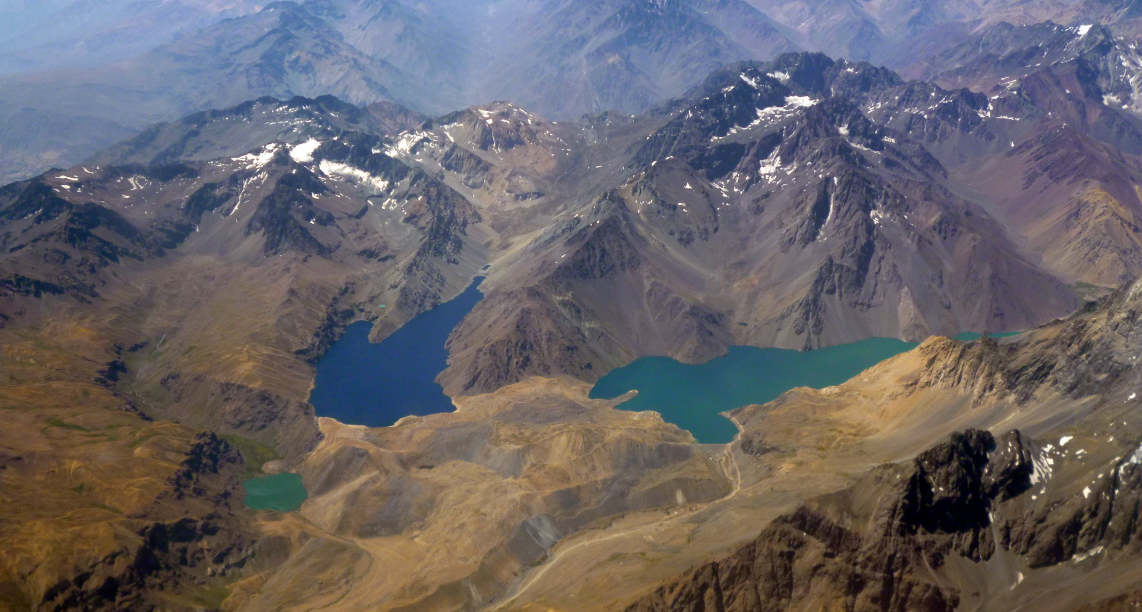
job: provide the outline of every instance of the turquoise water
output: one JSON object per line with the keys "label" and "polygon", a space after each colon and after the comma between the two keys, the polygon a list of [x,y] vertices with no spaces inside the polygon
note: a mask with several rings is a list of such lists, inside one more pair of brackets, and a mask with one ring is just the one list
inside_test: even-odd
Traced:
{"label": "turquoise water", "polygon": [[447,364],[446,341],[452,330],[483,296],[477,288],[483,277],[477,277],[460,296],[414,318],[379,343],[371,343],[368,338],[372,323],[363,321],[352,324],[317,363],[315,385],[309,398],[318,415],[335,418],[343,423],[376,427],[390,426],[405,416],[453,411],[452,403],[435,379]]}
{"label": "turquoise water", "polygon": [[773,348],[731,347],[726,355],[702,364],[687,365],[666,357],[642,358],[609,373],[597,382],[590,392],[591,398],[612,399],[632,390],[638,390],[638,396],[621,404],[619,408],[632,411],[653,410],[659,412],[665,420],[691,432],[699,443],[719,444],[731,442],[737,431],[733,423],[719,413],[746,405],[770,401],[791,388],[802,386],[818,388],[839,384],[885,359],[914,348],[916,344],[888,338],[873,338],[854,343],[805,352]]}
{"label": "turquoise water", "polygon": [[298,509],[307,497],[307,492],[303,485],[300,475],[291,473],[285,473],[249,479],[242,483],[245,490],[245,503],[248,507],[258,510],[272,510],[286,512]]}

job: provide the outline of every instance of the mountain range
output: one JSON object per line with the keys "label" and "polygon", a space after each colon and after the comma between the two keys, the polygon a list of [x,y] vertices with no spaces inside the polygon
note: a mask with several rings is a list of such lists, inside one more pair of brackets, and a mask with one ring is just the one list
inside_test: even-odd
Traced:
{"label": "mountain range", "polygon": [[938,55],[1003,22],[1027,27],[1049,18],[1078,25],[1089,14],[1113,29],[1129,34],[1137,18],[1129,7],[1106,3],[998,1],[967,3],[902,1],[869,3],[829,0],[791,3],[737,0],[613,0],[590,4],[544,0],[482,0],[478,2],[382,0],[311,0],[262,4],[243,2],[144,2],[99,4],[62,0],[47,4],[13,6],[0,42],[9,59],[0,76],[0,180],[22,179],[53,166],[69,166],[155,122],[172,120],[191,112],[231,106],[254,98],[333,95],[354,103],[394,101],[420,112],[435,114],[493,100],[510,100],[556,120],[609,110],[638,114],[686,91],[715,68],[738,60],[768,60],[793,49],[816,50],[857,61],[867,60],[903,69]]}
{"label": "mountain range", "polygon": [[[93,9],[87,3],[61,0],[16,8],[0,42],[15,50],[83,49],[97,32],[146,32],[77,64],[66,55],[0,77],[0,150],[9,181],[0,188],[0,549],[0,608],[31,609],[753,610],[758,609],[1129,609],[1142,601],[1142,467],[1137,354],[1142,335],[1142,63],[1134,44],[1138,10],[1119,0],[938,1],[502,0],[109,3],[84,29],[68,22],[21,43],[17,30]],[[729,444],[705,444],[656,413],[615,409],[626,398],[594,399],[591,386],[609,372],[647,355],[703,364],[741,345],[811,350],[877,337],[917,343],[836,387],[791,389],[772,401],[725,412],[738,433]],[[447,365],[436,380],[457,409],[372,428],[318,416],[309,401],[317,364],[356,321],[369,321],[374,342],[463,292],[477,277],[482,298],[447,337]],[[290,472],[309,494],[297,511],[255,510],[243,501],[244,480]]]}

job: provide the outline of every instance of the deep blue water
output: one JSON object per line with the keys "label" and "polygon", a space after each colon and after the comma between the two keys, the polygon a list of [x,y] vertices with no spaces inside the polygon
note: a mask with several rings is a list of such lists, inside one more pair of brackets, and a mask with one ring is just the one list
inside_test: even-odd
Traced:
{"label": "deep blue water", "polygon": [[309,398],[318,415],[334,418],[344,423],[377,427],[391,425],[404,416],[453,411],[453,405],[434,378],[447,366],[445,343],[451,331],[483,296],[477,288],[483,277],[479,277],[458,297],[414,318],[380,343],[370,343],[368,337],[372,324],[365,321],[354,323],[317,363],[316,382]]}
{"label": "deep blue water", "polygon": [[666,357],[642,358],[609,373],[597,382],[589,394],[592,398],[612,399],[632,390],[638,390],[638,395],[618,406],[625,410],[656,410],[667,421],[691,432],[699,443],[721,444],[731,442],[738,431],[732,422],[719,414],[746,405],[770,401],[789,389],[800,386],[819,388],[839,384],[885,359],[914,348],[917,344],[884,338],[871,338],[859,342],[805,352],[773,348],[731,347],[726,355],[702,364],[688,365]]}

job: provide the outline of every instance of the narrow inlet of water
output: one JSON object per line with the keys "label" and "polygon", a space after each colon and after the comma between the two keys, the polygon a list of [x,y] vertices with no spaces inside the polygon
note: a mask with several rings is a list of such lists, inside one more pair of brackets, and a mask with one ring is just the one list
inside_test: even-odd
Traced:
{"label": "narrow inlet of water", "polygon": [[389,426],[405,416],[453,411],[452,403],[435,379],[447,366],[446,340],[451,332],[483,297],[477,288],[484,277],[477,277],[465,291],[454,299],[417,316],[379,343],[370,343],[368,338],[372,323],[361,321],[348,326],[344,334],[317,363],[315,385],[309,398],[319,416],[332,417],[344,423],[376,427]]}

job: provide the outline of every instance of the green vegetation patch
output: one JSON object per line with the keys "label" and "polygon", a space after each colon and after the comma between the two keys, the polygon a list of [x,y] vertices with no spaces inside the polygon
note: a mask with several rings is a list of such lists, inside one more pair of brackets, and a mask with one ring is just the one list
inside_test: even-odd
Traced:
{"label": "green vegetation patch", "polygon": [[51,427],[55,427],[78,431],[88,432],[92,430],[85,427],[75,424],[67,422],[55,417],[53,417],[48,420],[48,425]]}
{"label": "green vegetation patch", "polygon": [[241,454],[246,464],[245,477],[253,477],[262,473],[262,467],[266,462],[280,459],[280,455],[271,447],[252,439],[233,434],[226,434],[221,437]]}

